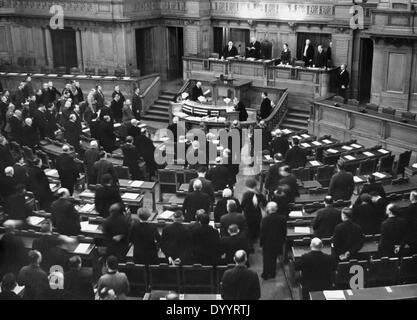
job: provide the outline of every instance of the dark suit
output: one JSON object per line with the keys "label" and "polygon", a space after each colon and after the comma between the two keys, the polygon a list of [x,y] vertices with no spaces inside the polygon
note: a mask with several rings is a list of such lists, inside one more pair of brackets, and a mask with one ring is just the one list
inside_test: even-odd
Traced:
{"label": "dark suit", "polygon": [[281,63],[286,65],[287,64],[291,64],[291,52],[290,50],[284,51],[284,49],[281,53]]}
{"label": "dark suit", "polygon": [[81,229],[80,224],[80,219],[79,214],[71,200],[63,198],[60,198],[52,203],[51,208],[51,218],[53,225],[56,229],[59,234],[70,236],[74,236],[79,234]]}
{"label": "dark suit", "polygon": [[383,185],[379,182],[370,184],[368,183],[363,185],[360,194],[368,193],[368,194],[372,192],[373,191],[377,192],[383,199],[386,195]]}
{"label": "dark suit", "polygon": [[272,154],[274,155],[278,153],[280,153],[284,158],[286,155],[286,154],[290,148],[289,147],[289,143],[287,138],[285,137],[277,137],[273,139],[271,143]]}
{"label": "dark suit", "polygon": [[286,186],[288,187],[288,191],[286,192],[289,198],[290,199],[288,199],[290,203],[294,202],[295,198],[299,196],[300,195],[299,192],[298,187],[297,180],[295,176],[291,174],[291,175],[281,178],[278,183],[278,186]]}
{"label": "dark suit", "polygon": [[235,107],[235,111],[238,111],[239,113],[239,121],[247,121],[248,117],[248,114],[245,106],[240,100],[239,102]]}
{"label": "dark suit", "polygon": [[189,253],[191,245],[190,240],[190,232],[186,226],[186,225],[178,222],[174,222],[173,224],[168,225],[164,228],[162,232],[161,243],[161,248],[164,253],[166,257],[170,257],[174,260],[178,258],[183,262],[186,257]]}
{"label": "dark suit", "polygon": [[214,213],[214,221],[219,223],[222,216],[227,214],[227,201],[230,200],[234,200],[237,206],[237,212],[242,212],[242,211],[239,200],[233,197],[229,197],[231,198],[223,198],[218,201],[215,206]]}
{"label": "dark suit", "polygon": [[244,266],[239,265],[234,268],[226,271],[223,275],[221,283],[221,295],[224,300],[257,300],[260,298],[261,294],[259,279],[257,273],[253,271],[248,269]]}
{"label": "dark suit", "polygon": [[226,165],[223,165],[219,164],[209,170],[206,176],[207,178],[208,179],[212,182],[214,190],[223,190],[227,185],[231,184],[232,179],[231,174],[228,169]]}
{"label": "dark suit", "polygon": [[21,120],[14,116],[12,116],[9,121],[10,127],[10,140],[13,141],[14,141],[20,144],[23,144],[22,124],[22,120]]}
{"label": "dark suit", "polygon": [[193,250],[194,262],[205,265],[217,265],[219,261],[220,255],[220,240],[219,233],[214,228],[209,225],[200,225],[193,230],[191,235],[192,239]]}
{"label": "dark suit", "polygon": [[364,234],[368,235],[375,234],[379,233],[380,229],[380,225],[381,221],[373,206],[370,204],[363,203],[365,204],[354,205],[353,210],[353,216],[352,220],[361,227]]}
{"label": "dark suit", "polygon": [[196,211],[200,209],[204,209],[209,214],[209,210],[211,201],[209,196],[205,193],[198,191],[194,191],[186,196],[183,203],[183,209],[184,213],[185,221],[189,222],[190,221],[195,221],[196,215]]}
{"label": "dark suit", "polygon": [[[259,41],[254,41],[256,42],[250,42],[248,46],[246,57],[258,59],[260,59],[261,55],[261,45]],[[254,49],[251,48],[253,47]]]}
{"label": "dark suit", "polygon": [[365,239],[364,235],[360,226],[355,223],[351,221],[345,221],[335,227],[333,238],[334,252],[337,258],[342,254],[345,254],[348,250],[350,253],[349,259],[353,259],[356,257],[357,253],[362,247],[364,243]]}
{"label": "dark suit", "polygon": [[308,46],[307,51],[305,56],[304,54],[305,48],[305,44],[302,49],[302,59],[305,63],[305,67],[307,67],[311,65],[313,61],[312,61],[314,58],[314,47],[311,45]]}
{"label": "dark suit", "polygon": [[51,192],[48,179],[42,169],[36,166],[30,166],[28,174],[29,176],[28,190],[33,192],[35,197],[39,202],[41,210],[48,210],[50,205],[52,201],[52,192]]}
{"label": "dark suit", "polygon": [[140,115],[142,110],[142,101],[139,95],[133,94],[132,99],[132,107],[133,113],[136,119],[140,119]]}
{"label": "dark suit", "polygon": [[[128,236],[129,234],[130,224],[127,218],[122,214],[115,214],[108,217],[103,224],[103,233],[106,238],[107,242],[107,255],[113,255],[117,257],[119,261],[125,261],[126,257],[129,247],[129,241]],[[122,235],[122,240],[118,241],[113,240],[113,236]]]}
{"label": "dark suit", "polygon": [[315,57],[314,63],[315,67],[319,68],[323,68],[328,66],[327,57],[326,53],[323,50],[320,54],[318,51]]}
{"label": "dark suit", "polygon": [[103,107],[105,106],[105,99],[103,93],[100,91],[96,91],[94,98],[96,102],[96,111],[97,111]]}
{"label": "dark suit", "polygon": [[194,181],[198,179],[199,180],[202,182],[202,192],[207,194],[208,195],[209,195],[211,203],[213,204],[215,199],[214,190],[213,186],[211,181],[207,179],[202,177],[198,177],[198,178],[191,179],[189,183],[189,187],[188,191],[191,192],[193,191],[193,187]]}
{"label": "dark suit", "polygon": [[406,217],[408,226],[408,242],[410,246],[410,251],[413,255],[417,253],[417,203],[411,203],[407,209],[406,213]]}
{"label": "dark suit", "polygon": [[312,223],[313,230],[315,236],[321,239],[326,238],[330,238],[334,233],[335,228],[338,224],[342,223],[341,216],[341,212],[337,209],[333,207],[328,207],[320,209],[316,212],[316,216]]}
{"label": "dark suit", "polygon": [[98,161],[100,160],[100,152],[98,148],[89,148],[84,154],[84,163],[86,167],[86,172],[87,176],[88,184],[96,184],[96,178],[94,172],[94,164]]}
{"label": "dark suit", "polygon": [[199,88],[196,86],[195,85],[192,89],[191,98],[192,101],[198,101],[198,98],[201,96],[203,96],[203,92],[201,87]]}
{"label": "dark suit", "polygon": [[236,212],[232,212],[224,215],[220,218],[220,225],[221,223],[220,231],[222,236],[227,236],[228,234],[228,229],[230,225],[235,224],[238,226],[241,233],[246,233],[247,229],[247,222],[245,216],[241,213]]}
{"label": "dark suit", "polygon": [[110,174],[112,177],[114,182],[118,182],[118,178],[112,163],[104,159],[101,159],[94,164],[94,174],[96,178],[96,183],[101,183],[101,179],[104,174]]}
{"label": "dark suit", "polygon": [[308,296],[308,292],[313,291],[332,290],[332,279],[333,273],[335,269],[335,261],[331,256],[324,253],[320,251],[312,251],[308,253],[303,255],[295,264],[295,269],[301,271],[302,275],[301,282],[303,286],[303,295],[305,300]]}
{"label": "dark suit", "polygon": [[407,221],[400,217],[391,217],[382,222],[381,229],[381,236],[379,246],[379,255],[382,257],[386,256],[391,257],[396,255],[394,251],[396,245],[403,247],[407,239],[408,228]]}
{"label": "dark suit", "polygon": [[333,175],[330,182],[329,187],[329,193],[335,201],[340,199],[345,200],[350,200],[352,196],[354,190],[355,184],[354,185],[353,175],[349,172],[344,171],[340,171]]}
{"label": "dark suit", "polygon": [[94,295],[92,274],[90,270],[86,268],[78,270],[71,270],[65,273],[64,278],[65,279],[64,284],[64,288],[71,296],[73,300],[94,300]]}
{"label": "dark suit", "polygon": [[260,240],[260,246],[262,247],[263,259],[263,275],[268,276],[275,277],[276,271],[276,262],[278,255],[282,255],[283,251],[283,246],[285,242],[287,231],[287,227],[286,218],[281,215],[277,214],[270,214],[263,218],[261,223]]}
{"label": "dark suit", "polygon": [[239,250],[244,250],[248,255],[249,253],[249,249],[248,240],[245,233],[239,233],[239,234],[231,236],[223,237],[221,239],[221,252],[226,255],[223,261],[223,264],[233,264],[234,262],[234,257],[235,253]]}
{"label": "dark suit", "polygon": [[56,157],[56,168],[58,172],[60,179],[62,187],[68,189],[72,196],[74,190],[74,186],[79,176],[79,172],[78,167],[73,157],[67,153],[63,153]]}
{"label": "dark suit", "polygon": [[133,144],[126,144],[121,147],[123,154],[123,166],[124,166],[128,167],[133,180],[139,180],[141,174],[139,168],[139,164],[138,164],[140,157],[139,151],[137,149]]}
{"label": "dark suit", "polygon": [[134,225],[131,232],[130,239],[134,247],[133,261],[137,264],[143,264],[147,265],[152,264],[158,264],[158,244],[161,238],[155,224],[137,222]]}
{"label": "dark suit", "polygon": [[121,198],[120,193],[117,187],[107,186],[101,186],[99,187],[98,187],[95,193],[95,208],[98,213],[103,217],[107,217],[109,214],[109,209],[112,204],[117,203],[121,203],[123,202]]}
{"label": "dark suit", "polygon": [[265,119],[268,118],[272,111],[271,101],[270,99],[266,97],[262,102],[260,108],[260,115],[261,119]]}
{"label": "dark suit", "polygon": [[[349,87],[350,81],[349,73],[347,70],[343,70],[345,71],[339,73],[337,77],[337,91],[338,95],[343,97],[345,100],[345,104],[347,100],[347,91]],[[341,87],[344,86],[344,88]]]}
{"label": "dark suit", "polygon": [[223,51],[222,53],[222,57],[226,58],[225,59],[229,57],[234,57],[238,55],[238,52],[236,47],[234,45],[229,51],[229,47],[227,46],[226,46]]}
{"label": "dark suit", "polygon": [[304,150],[302,149],[298,146],[293,146],[292,148],[287,151],[285,158],[285,163],[290,166],[290,168],[294,169],[296,168],[305,167],[305,166],[307,162],[307,158]]}
{"label": "dark suit", "polygon": [[64,125],[65,132],[64,133],[64,137],[68,144],[69,144],[75,148],[76,152],[80,152],[80,142],[81,130],[79,126],[76,122],[67,121]]}
{"label": "dark suit", "polygon": [[34,113],[34,124],[39,131],[40,135],[40,138],[43,139],[44,137],[48,137],[50,136],[48,128],[48,119],[46,113],[39,110],[35,110]]}

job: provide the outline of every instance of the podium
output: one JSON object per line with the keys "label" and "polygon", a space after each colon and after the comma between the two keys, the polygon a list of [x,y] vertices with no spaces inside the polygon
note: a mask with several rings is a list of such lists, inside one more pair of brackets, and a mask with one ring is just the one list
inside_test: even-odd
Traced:
{"label": "podium", "polygon": [[247,97],[249,89],[252,83],[252,81],[236,79],[225,78],[222,80],[220,79],[210,82],[210,85],[212,89],[212,96],[214,105],[224,105],[223,98],[229,98],[232,100],[236,97],[241,101],[247,104],[249,102]]}

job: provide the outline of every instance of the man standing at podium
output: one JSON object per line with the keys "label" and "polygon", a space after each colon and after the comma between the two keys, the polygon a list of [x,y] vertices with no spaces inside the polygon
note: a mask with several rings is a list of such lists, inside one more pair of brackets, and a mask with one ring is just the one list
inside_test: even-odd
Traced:
{"label": "man standing at podium", "polygon": [[203,96],[203,92],[201,87],[202,85],[202,84],[199,80],[194,87],[193,87],[191,96],[191,100],[194,101],[198,101],[198,98],[201,96]]}
{"label": "man standing at podium", "polygon": [[317,54],[314,62],[313,67],[320,68],[326,68],[327,66],[327,56],[323,49],[322,45],[319,45],[318,48]]}
{"label": "man standing at podium", "polygon": [[247,53],[246,56],[247,58],[251,58],[260,59],[261,53],[261,45],[259,41],[257,41],[255,37],[252,37],[250,42],[246,49],[247,49]]}
{"label": "man standing at podium", "polygon": [[304,46],[302,59],[305,63],[305,67],[312,65],[314,56],[314,49],[312,45],[310,45],[310,40],[308,39],[306,39],[305,46]]}
{"label": "man standing at podium", "polygon": [[238,52],[236,47],[234,46],[232,41],[229,41],[228,44],[229,45],[225,47],[222,53],[222,59],[225,59],[229,57],[234,57],[238,55]]}
{"label": "man standing at podium", "polygon": [[342,64],[340,68],[341,69],[339,75],[338,73],[337,82],[337,91],[338,95],[343,97],[344,99],[344,103],[348,102],[347,101],[347,91],[349,87],[350,80],[349,73],[346,69],[346,64]]}
{"label": "man standing at podium", "polygon": [[245,121],[247,121],[248,117],[248,114],[245,106],[236,96],[233,101],[234,105],[235,111],[239,112],[239,120],[240,122]]}

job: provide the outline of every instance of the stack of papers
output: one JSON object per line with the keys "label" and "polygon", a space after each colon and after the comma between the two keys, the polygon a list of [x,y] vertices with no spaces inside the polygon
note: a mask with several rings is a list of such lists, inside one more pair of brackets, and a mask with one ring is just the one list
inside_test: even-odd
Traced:
{"label": "stack of papers", "polygon": [[307,234],[311,233],[310,228],[311,227],[295,227],[294,230],[295,233],[303,234]]}
{"label": "stack of papers", "polygon": [[344,294],[343,290],[333,290],[329,291],[325,290],[324,292],[323,290],[324,297],[325,295],[326,300],[344,300],[346,299]]}
{"label": "stack of papers", "polygon": [[81,206],[80,212],[84,213],[88,213],[95,209],[95,205],[93,204],[85,204],[82,208]]}
{"label": "stack of papers", "polygon": [[315,160],[314,161],[310,161],[310,164],[313,166],[320,166],[321,164],[321,163]]}
{"label": "stack of papers", "polygon": [[347,146],[342,146],[342,149],[349,151],[350,151],[354,148]]}
{"label": "stack of papers", "polygon": [[90,246],[90,244],[86,243],[80,243],[76,248],[74,251],[75,254],[85,254],[87,253]]}
{"label": "stack of papers", "polygon": [[307,143],[301,143],[301,147],[302,145],[304,148],[308,148],[311,146]]}
{"label": "stack of papers", "polygon": [[295,218],[299,217],[303,217],[303,212],[301,211],[291,211],[289,215],[289,217]]}
{"label": "stack of papers", "polygon": [[36,226],[38,225],[45,220],[45,218],[36,216],[29,216],[27,219],[27,223],[30,225]]}
{"label": "stack of papers", "polygon": [[345,158],[345,159],[350,160],[356,160],[356,158],[350,155],[346,155]]}
{"label": "stack of papers", "polygon": [[159,217],[157,218],[166,220],[171,219],[174,214],[174,211],[171,211],[167,210],[163,212],[159,215]]}
{"label": "stack of papers", "polygon": [[378,178],[385,178],[385,175],[381,173],[377,172],[373,173],[374,176]]}
{"label": "stack of papers", "polygon": [[131,188],[132,187],[137,188],[141,187],[144,182],[145,181],[140,181],[136,180],[130,183]]}
{"label": "stack of papers", "polygon": [[138,194],[134,193],[125,193],[122,195],[122,199],[132,200],[136,200],[138,196]]}
{"label": "stack of papers", "polygon": [[93,224],[89,224],[88,220],[80,223],[81,229],[81,231],[86,232],[94,232],[98,230],[99,226],[100,225]]}
{"label": "stack of papers", "polygon": [[329,149],[325,151],[328,151],[326,152],[333,153],[338,153],[338,151],[334,149]]}
{"label": "stack of papers", "polygon": [[374,154],[370,152],[366,151],[367,152],[363,152],[363,154],[369,157],[375,156],[374,155]]}
{"label": "stack of papers", "polygon": [[303,140],[301,139],[303,138],[297,135],[291,137],[294,139],[295,138],[299,140]]}
{"label": "stack of papers", "polygon": [[330,144],[333,142],[327,139],[323,139],[325,140],[321,140],[326,144]]}
{"label": "stack of papers", "polygon": [[384,149],[380,149],[377,151],[383,154],[387,154],[390,152]]}
{"label": "stack of papers", "polygon": [[352,147],[357,149],[362,147],[361,146],[357,144],[351,144],[351,148]]}
{"label": "stack of papers", "polygon": [[316,146],[320,146],[323,144],[317,141],[313,141],[312,144]]}
{"label": "stack of papers", "polygon": [[302,134],[301,136],[306,139],[310,138],[310,135],[306,134]]}
{"label": "stack of papers", "polygon": [[289,135],[292,131],[288,129],[283,129],[282,132],[287,135],[288,133]]}

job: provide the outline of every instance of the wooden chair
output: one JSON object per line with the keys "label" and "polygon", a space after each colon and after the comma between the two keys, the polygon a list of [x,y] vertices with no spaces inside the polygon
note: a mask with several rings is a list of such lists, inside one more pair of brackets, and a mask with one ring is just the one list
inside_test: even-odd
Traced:
{"label": "wooden chair", "polygon": [[310,168],[306,168],[300,167],[302,168],[296,168],[291,170],[292,174],[298,179],[302,181],[307,181],[311,180],[311,173]]}
{"label": "wooden chair", "polygon": [[172,265],[164,264],[158,265],[149,265],[149,290],[175,290],[176,292],[180,292],[181,286],[181,280],[180,267]]}
{"label": "wooden chair", "polygon": [[220,293],[221,288],[221,284],[222,278],[225,272],[226,271],[235,267],[235,265],[231,264],[227,265],[215,266],[215,273],[216,289],[217,293]]}
{"label": "wooden chair", "polygon": [[92,76],[96,74],[95,68],[85,68],[85,74],[89,76]]}
{"label": "wooden chair", "polygon": [[163,169],[158,169],[157,174],[160,187],[160,202],[162,202],[163,198],[163,193],[175,193],[178,188],[177,177],[176,172],[175,170]]}
{"label": "wooden chair", "polygon": [[398,280],[399,268],[399,258],[395,258],[381,257],[383,258],[372,260],[370,262],[369,268],[365,274],[367,281],[367,286],[371,287],[378,286],[386,286],[393,285],[397,284]]}
{"label": "wooden chair", "polygon": [[378,167],[378,171],[381,172],[385,172],[392,173],[395,157],[394,155],[388,155],[390,156],[385,156],[380,159]]}
{"label": "wooden chair", "polygon": [[116,176],[117,174],[118,179],[130,179],[131,175],[129,171],[129,168],[124,166],[115,166]]}
{"label": "wooden chair", "polygon": [[376,171],[376,167],[377,163],[376,159],[369,159],[360,163],[358,173],[358,175],[368,175],[373,173]]}
{"label": "wooden chair", "polygon": [[401,174],[404,175],[404,171],[405,167],[409,166],[410,158],[411,160],[411,155],[412,151],[408,150],[410,151],[406,151],[400,154],[399,157],[396,168],[396,173],[397,175]]}
{"label": "wooden chair", "polygon": [[130,291],[129,295],[137,297],[142,297],[145,292],[147,291],[149,282],[148,281],[148,277],[147,266],[139,264],[135,264],[131,262],[126,263],[120,263],[118,268],[120,272],[124,272],[128,278],[130,287]]}
{"label": "wooden chair", "polygon": [[81,72],[80,69],[76,67],[72,67],[71,69],[70,67],[70,74],[74,75],[78,75],[82,73]]}
{"label": "wooden chair", "polygon": [[101,76],[108,76],[109,74],[109,73],[107,68],[99,68],[98,71],[98,75]]}
{"label": "wooden chair", "polygon": [[406,257],[402,258],[399,271],[399,280],[400,284],[406,284],[417,283],[417,254],[414,255],[410,257]]}
{"label": "wooden chair", "polygon": [[65,66],[61,66],[56,68],[55,67],[54,72],[60,75],[64,75],[67,71],[67,68]]}
{"label": "wooden chair", "polygon": [[350,289],[350,280],[352,276],[350,272],[351,267],[354,266],[358,266],[356,265],[362,266],[364,270],[366,270],[368,266],[368,261],[364,260],[359,260],[354,259],[344,262],[339,262],[336,269],[335,280],[335,285],[337,289]]}
{"label": "wooden chair", "polygon": [[416,114],[415,114],[411,112],[403,112],[401,113],[401,117],[402,119],[411,120],[415,120],[416,118]]}
{"label": "wooden chair", "polygon": [[117,69],[114,71],[114,75],[119,78],[121,78],[125,76],[125,70],[121,69]]}
{"label": "wooden chair", "polygon": [[395,109],[394,109],[390,107],[384,107],[383,109],[382,107],[381,113],[392,115],[395,115]]}
{"label": "wooden chair", "polygon": [[378,112],[379,107],[376,105],[371,103],[367,103],[365,108],[367,109],[365,110],[369,110],[373,111]]}
{"label": "wooden chair", "polygon": [[335,166],[333,165],[324,165],[326,166],[319,167],[317,170],[316,180],[324,187],[328,187],[329,184],[332,176],[333,176],[335,170]]}
{"label": "wooden chair", "polygon": [[214,271],[212,266],[203,266],[199,264],[197,264],[190,266],[182,266],[182,285],[181,285],[183,293],[215,293]]}

